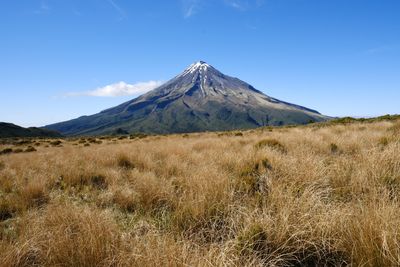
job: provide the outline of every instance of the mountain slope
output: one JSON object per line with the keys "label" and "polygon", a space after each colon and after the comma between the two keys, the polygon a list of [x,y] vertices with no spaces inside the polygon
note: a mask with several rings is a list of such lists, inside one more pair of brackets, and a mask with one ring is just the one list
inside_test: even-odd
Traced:
{"label": "mountain slope", "polygon": [[56,131],[39,128],[34,127],[24,128],[11,123],[0,122],[0,138],[22,137],[61,137],[62,135]]}
{"label": "mountain slope", "polygon": [[132,100],[113,108],[108,109],[91,116],[85,116],[72,120],[47,126],[46,128],[56,130],[67,135],[86,135],[109,134],[114,133],[117,129],[129,132],[168,133],[246,129],[269,125],[304,124],[311,121],[315,122],[330,119],[314,110],[281,101],[266,95],[241,80],[223,74],[207,63],[200,61],[189,66],[184,72],[157,88]]}

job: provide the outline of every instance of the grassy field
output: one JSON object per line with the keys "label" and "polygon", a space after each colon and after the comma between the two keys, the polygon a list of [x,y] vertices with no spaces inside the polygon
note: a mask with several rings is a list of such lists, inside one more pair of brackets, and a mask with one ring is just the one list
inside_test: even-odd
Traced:
{"label": "grassy field", "polygon": [[4,140],[0,147],[0,266],[349,266],[400,266],[400,120],[391,121],[355,122],[280,128],[266,128],[249,131],[158,136],[145,136],[69,139]]}

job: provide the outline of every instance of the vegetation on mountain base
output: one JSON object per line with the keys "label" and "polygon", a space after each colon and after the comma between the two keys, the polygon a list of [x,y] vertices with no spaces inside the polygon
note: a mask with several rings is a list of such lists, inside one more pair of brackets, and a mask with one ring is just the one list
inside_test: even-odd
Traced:
{"label": "vegetation on mountain base", "polygon": [[9,123],[0,122],[0,138],[4,138],[25,137],[62,137],[62,135],[56,131],[40,128],[33,127],[25,128]]}

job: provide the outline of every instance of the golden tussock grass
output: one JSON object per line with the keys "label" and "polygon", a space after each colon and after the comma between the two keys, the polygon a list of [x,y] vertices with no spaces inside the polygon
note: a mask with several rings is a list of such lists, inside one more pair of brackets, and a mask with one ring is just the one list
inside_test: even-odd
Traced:
{"label": "golden tussock grass", "polygon": [[[29,153],[3,153],[0,157],[0,266],[336,266],[400,266],[400,201],[400,121],[377,121],[369,123],[354,123],[305,127],[265,128],[243,132],[207,133],[161,136],[133,136],[129,138],[97,138],[29,141],[36,147]],[[23,140],[15,144],[0,145],[0,150],[27,145]]]}

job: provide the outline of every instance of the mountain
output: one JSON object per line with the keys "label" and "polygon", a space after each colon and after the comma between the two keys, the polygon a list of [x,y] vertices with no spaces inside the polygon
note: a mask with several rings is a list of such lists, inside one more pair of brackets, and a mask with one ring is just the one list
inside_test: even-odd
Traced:
{"label": "mountain", "polygon": [[32,127],[28,128],[24,128],[11,123],[0,122],[0,138],[24,137],[61,137],[63,136],[59,133],[53,130],[49,130],[41,128]]}
{"label": "mountain", "polygon": [[66,135],[90,135],[111,134],[117,131],[133,133],[137,132],[154,133],[177,133],[203,131],[213,131],[239,129],[246,129],[269,125],[305,124],[311,122],[325,121],[330,118],[311,109],[281,101],[266,95],[241,80],[225,75],[207,63],[200,61],[191,65],[180,74],[159,87],[132,100],[94,115],[81,117],[68,121],[45,126],[46,128],[56,130]]}

